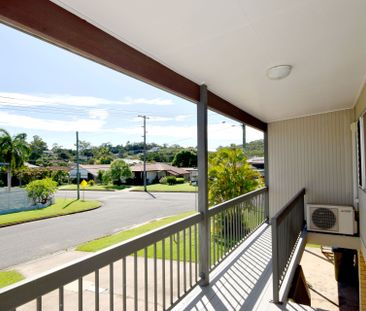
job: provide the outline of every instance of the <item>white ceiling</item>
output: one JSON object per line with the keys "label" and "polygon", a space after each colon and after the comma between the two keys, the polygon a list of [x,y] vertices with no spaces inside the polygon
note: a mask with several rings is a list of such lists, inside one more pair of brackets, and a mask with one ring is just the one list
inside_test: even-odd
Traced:
{"label": "white ceiling", "polygon": [[[366,71],[366,0],[233,0],[229,1],[215,0],[154,0],[136,1],[114,0],[95,1],[79,0],[54,0],[52,1],[76,14],[197,83],[205,82],[210,90],[241,108],[266,122],[331,111],[352,107],[363,84]],[[293,71],[289,77],[283,80],[269,80],[266,76],[266,71],[269,67],[280,64],[289,64],[293,66]]]}

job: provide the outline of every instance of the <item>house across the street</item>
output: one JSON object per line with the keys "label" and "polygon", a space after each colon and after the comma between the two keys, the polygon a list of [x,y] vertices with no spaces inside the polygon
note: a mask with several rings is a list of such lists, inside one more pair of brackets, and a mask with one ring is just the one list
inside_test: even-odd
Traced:
{"label": "house across the street", "polygon": [[[149,184],[154,182],[158,182],[161,177],[168,176],[174,176],[178,177],[185,178],[185,180],[191,180],[192,173],[187,169],[180,168],[163,163],[147,163],[146,167],[147,175],[147,181]],[[110,169],[111,165],[109,164],[102,164],[98,165],[79,165],[80,178],[90,180],[91,178],[95,180],[97,176],[99,171],[105,171]],[[144,167],[142,161],[127,162],[130,166],[133,175],[132,176],[136,184],[142,183],[143,179],[143,175]],[[69,173],[71,179],[76,179],[76,165],[72,167]]]}
{"label": "house across the street", "polygon": [[265,176],[264,163],[264,157],[254,157],[250,159],[248,159],[248,163],[258,171],[261,175],[261,177],[263,177]]}
{"label": "house across the street", "polygon": [[[109,169],[110,169],[110,164],[102,164],[100,165],[79,165],[79,171],[81,180],[82,179],[88,179],[88,180],[92,179],[96,179],[97,176],[99,171],[105,171]],[[77,171],[76,166],[77,165],[73,166],[69,173],[71,179],[75,179],[77,176]]]}
{"label": "house across the street", "polygon": [[[163,163],[146,163],[147,179],[147,183],[150,184],[158,181],[163,177],[168,176],[172,176],[184,178],[188,180],[191,174],[187,170],[173,166]],[[135,181],[138,182],[143,180],[143,176],[144,166],[143,164],[138,164],[131,166],[131,170],[134,176]]]}

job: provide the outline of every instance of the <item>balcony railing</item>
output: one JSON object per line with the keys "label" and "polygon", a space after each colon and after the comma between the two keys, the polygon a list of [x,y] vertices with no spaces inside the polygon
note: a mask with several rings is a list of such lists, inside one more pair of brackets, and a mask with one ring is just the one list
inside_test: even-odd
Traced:
{"label": "balcony railing", "polygon": [[305,229],[304,203],[305,189],[302,189],[271,219],[272,231],[272,258],[273,280],[273,303],[280,303],[280,290],[289,269],[290,263],[295,254],[296,247]]}
{"label": "balcony railing", "polygon": [[[0,310],[35,310],[39,311],[52,309],[65,310],[75,309],[80,310],[118,310],[165,310],[172,307],[187,293],[198,284],[200,259],[199,254],[200,240],[198,227],[203,219],[203,215],[196,213],[181,220],[111,247],[29,279],[0,290]],[[267,219],[266,212],[266,199],[267,189],[263,188],[246,194],[211,208],[208,213],[210,227],[210,248],[209,265],[211,270],[261,224]],[[71,288],[73,295],[66,294]]]}
{"label": "balcony railing", "polygon": [[210,271],[215,267],[233,250],[265,221],[269,219],[266,213],[266,187],[243,195],[215,206],[209,210],[208,214],[210,221],[210,239],[211,243],[210,260]]}

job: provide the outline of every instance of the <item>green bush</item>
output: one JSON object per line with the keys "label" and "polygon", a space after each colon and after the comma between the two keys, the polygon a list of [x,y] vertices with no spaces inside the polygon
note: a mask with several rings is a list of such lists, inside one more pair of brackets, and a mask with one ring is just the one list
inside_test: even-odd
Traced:
{"label": "green bush", "polygon": [[25,188],[27,192],[29,197],[33,200],[35,204],[40,203],[44,204],[48,202],[52,197],[52,196],[57,190],[57,182],[56,182],[49,178],[44,179],[32,181]]}
{"label": "green bush", "polygon": [[112,175],[110,170],[107,170],[103,172],[102,181],[104,185],[107,185],[111,183],[112,181]]}
{"label": "green bush", "polygon": [[52,179],[59,185],[60,185],[64,184],[68,182],[69,174],[67,171],[61,170],[56,170],[51,173]]}
{"label": "green bush", "polygon": [[176,184],[184,184],[185,183],[185,179],[183,178],[176,178]]}
{"label": "green bush", "polygon": [[165,176],[163,177],[161,177],[159,181],[160,184],[167,184],[167,177]]}
{"label": "green bush", "polygon": [[168,176],[167,179],[167,183],[170,185],[175,185],[177,182],[177,178],[174,176]]}
{"label": "green bush", "polygon": [[104,172],[103,170],[99,170],[97,174],[96,181],[99,183],[103,183],[103,176]]}
{"label": "green bush", "polygon": [[88,181],[88,186],[94,186],[95,185],[95,181],[92,179]]}

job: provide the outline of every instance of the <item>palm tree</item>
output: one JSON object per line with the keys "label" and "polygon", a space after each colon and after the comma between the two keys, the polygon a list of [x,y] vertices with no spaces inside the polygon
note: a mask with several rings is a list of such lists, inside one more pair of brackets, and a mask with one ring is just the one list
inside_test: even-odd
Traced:
{"label": "palm tree", "polygon": [[10,191],[11,187],[12,171],[22,166],[28,157],[30,152],[29,144],[26,141],[26,133],[21,133],[16,135],[12,137],[5,129],[0,129],[0,161],[7,163],[7,179],[8,191]]}

